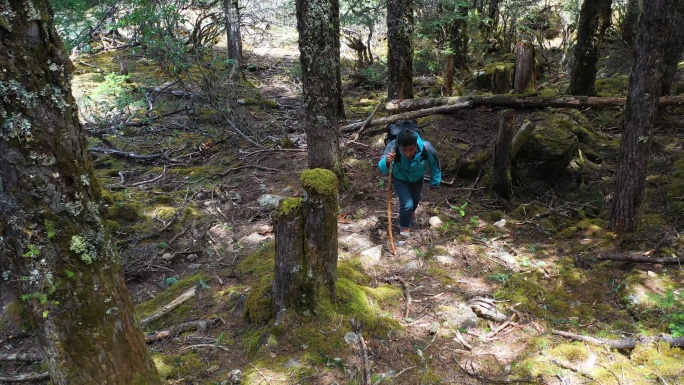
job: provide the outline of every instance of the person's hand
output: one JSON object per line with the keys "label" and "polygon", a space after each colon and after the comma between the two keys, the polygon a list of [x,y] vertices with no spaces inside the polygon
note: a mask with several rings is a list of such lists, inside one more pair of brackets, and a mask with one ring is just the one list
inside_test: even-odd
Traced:
{"label": "person's hand", "polygon": [[396,154],[395,154],[394,150],[390,150],[392,151],[387,155],[385,159],[386,159],[386,164],[389,166],[392,161],[393,163]]}

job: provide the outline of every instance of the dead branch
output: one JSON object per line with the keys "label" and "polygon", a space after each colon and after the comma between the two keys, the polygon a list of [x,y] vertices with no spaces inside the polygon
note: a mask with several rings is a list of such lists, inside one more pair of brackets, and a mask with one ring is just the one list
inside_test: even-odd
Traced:
{"label": "dead branch", "polygon": [[605,260],[622,261],[640,263],[665,264],[675,264],[680,265],[684,263],[684,259],[678,256],[674,257],[652,257],[643,255],[643,253],[631,254],[614,253],[612,254],[599,255],[597,258],[600,260]]}
{"label": "dead branch", "polygon": [[404,318],[408,318],[409,317],[410,309],[410,305],[412,301],[409,290],[408,285],[404,279],[398,276],[394,276],[390,278],[390,281],[396,280],[399,281],[402,286],[406,300],[406,307],[405,311]]}
{"label": "dead branch", "polygon": [[[461,104],[455,105],[440,106],[416,111],[412,111],[398,114],[387,117],[375,119],[367,123],[369,127],[384,125],[395,122],[399,120],[410,119],[415,119],[434,114],[450,112],[459,109],[472,107],[472,102],[465,102]],[[339,132],[346,133],[353,132],[359,130],[364,125],[365,121],[350,124],[339,128]]]}
{"label": "dead branch", "polygon": [[148,324],[162,317],[170,312],[196,295],[196,286],[193,285],[191,288],[169,303],[165,305],[156,311],[151,315],[145,318],[140,321],[140,325],[143,327]]}
{"label": "dead branch", "polygon": [[352,139],[352,142],[356,142],[363,133],[372,119],[372,118],[381,106],[381,103],[378,103],[378,104],[369,116],[364,122],[362,126],[360,128],[355,134]]}
{"label": "dead branch", "polygon": [[121,157],[136,159],[143,160],[147,160],[156,159],[162,157],[164,154],[160,153],[148,155],[141,155],[114,149],[109,149],[97,147],[91,147],[87,150],[90,152],[100,152],[105,154],[109,154]]}
{"label": "dead branch", "polygon": [[638,343],[646,344],[655,342],[664,341],[674,347],[684,347],[684,337],[680,337],[676,338],[664,335],[649,337],[644,337],[637,339],[630,339],[612,340],[580,335],[568,332],[557,330],[552,330],[552,334],[558,335],[567,338],[585,342],[599,346],[603,345],[618,349],[634,349]]}
{"label": "dead branch", "polygon": [[195,330],[202,329],[209,325],[213,325],[218,324],[219,318],[211,318],[213,319],[203,320],[191,321],[171,326],[169,329],[147,333],[145,335],[145,339],[147,343],[153,342],[174,336],[178,335],[185,332]]}
{"label": "dead branch", "polygon": [[0,382],[36,382],[51,378],[50,377],[48,372],[44,372],[42,373],[34,373],[22,374],[13,376],[5,375],[0,375]]}
{"label": "dead branch", "polygon": [[558,358],[551,355],[545,351],[540,352],[546,357],[553,363],[561,367],[571,370],[575,372],[583,375],[591,379],[595,379],[595,377],[587,370],[578,366],[574,365],[567,361]]}
{"label": "dead branch", "polygon": [[33,362],[42,361],[43,359],[42,355],[37,354],[25,353],[18,353],[14,354],[0,354],[0,361],[14,361]]}
{"label": "dead branch", "polygon": [[361,350],[363,362],[364,370],[364,385],[372,385],[370,363],[368,356],[367,346],[362,334],[362,323],[356,321],[352,318],[350,321],[352,328],[357,335],[359,339]]}

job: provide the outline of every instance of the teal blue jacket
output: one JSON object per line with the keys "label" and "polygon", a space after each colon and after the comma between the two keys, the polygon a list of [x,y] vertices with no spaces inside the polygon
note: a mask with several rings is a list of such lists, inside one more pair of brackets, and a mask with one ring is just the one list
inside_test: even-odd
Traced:
{"label": "teal blue jacket", "polygon": [[[402,153],[400,158],[396,155],[393,167],[393,178],[408,182],[416,182],[422,180],[426,173],[428,166],[430,170],[430,185],[436,187],[440,185],[441,181],[441,170],[439,160],[436,151],[430,142],[422,140],[419,135],[417,139],[418,150],[412,159],[407,159]],[[396,139],[388,143],[378,164],[379,171],[385,175],[389,175],[389,169],[385,157],[393,150],[397,151]]]}

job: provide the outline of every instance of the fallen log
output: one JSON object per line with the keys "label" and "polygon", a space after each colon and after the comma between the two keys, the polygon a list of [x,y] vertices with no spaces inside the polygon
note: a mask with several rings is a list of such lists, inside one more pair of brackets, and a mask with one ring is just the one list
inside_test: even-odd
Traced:
{"label": "fallen log", "polygon": [[[538,108],[545,107],[568,108],[596,108],[619,107],[624,106],[627,98],[613,97],[599,97],[563,96],[551,98],[525,97],[502,95],[488,97],[481,97],[475,96],[457,97],[426,98],[391,100],[385,106],[385,110],[389,112],[412,111],[447,105],[462,106],[458,108],[486,106],[516,108]],[[684,105],[684,95],[659,97],[658,106]]]}
{"label": "fallen log", "polygon": [[145,318],[140,321],[140,325],[143,327],[148,324],[160,318],[173,310],[196,295],[196,286],[194,286],[188,290],[169,303],[165,305],[156,311],[151,315]]}
{"label": "fallen log", "polygon": [[43,356],[39,354],[25,353],[18,353],[14,354],[0,354],[0,361],[12,361],[33,362],[43,361]]}
{"label": "fallen log", "polygon": [[41,373],[32,373],[15,375],[13,376],[0,374],[0,383],[11,382],[35,382],[44,380],[50,378],[48,371]]}
{"label": "fallen log", "polygon": [[218,323],[219,318],[211,318],[213,319],[203,320],[191,321],[172,326],[168,329],[164,330],[147,333],[145,335],[145,341],[148,343],[153,342],[170,337],[178,335],[184,332],[200,329],[210,325],[214,325]]}
{"label": "fallen log", "polygon": [[645,344],[662,341],[666,342],[672,347],[684,347],[684,337],[679,337],[677,338],[665,335],[649,337],[644,337],[637,339],[629,339],[613,340],[580,335],[573,333],[556,330],[552,330],[552,334],[558,335],[567,338],[585,342],[599,346],[604,345],[616,349],[634,349],[638,343]]}
{"label": "fallen log", "polygon": [[684,264],[684,259],[680,257],[654,257],[646,256],[642,254],[615,254],[611,254],[599,255],[596,259],[603,260],[622,261],[638,263],[666,264],[675,264],[679,265]]}
{"label": "fallen log", "polygon": [[418,118],[434,114],[450,112],[458,109],[471,107],[471,102],[465,102],[461,104],[452,104],[414,111],[407,112],[382,118],[374,119],[367,123],[365,121],[353,123],[345,126],[339,127],[339,132],[346,133],[357,131],[365,124],[369,127],[383,125],[395,122],[399,120],[417,119]]}

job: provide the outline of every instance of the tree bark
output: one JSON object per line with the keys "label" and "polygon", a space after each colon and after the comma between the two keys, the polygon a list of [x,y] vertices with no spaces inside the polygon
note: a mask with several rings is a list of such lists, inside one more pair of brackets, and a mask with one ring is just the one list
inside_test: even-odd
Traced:
{"label": "tree bark", "polygon": [[387,2],[388,69],[388,96],[390,100],[395,99],[410,99],[414,97],[413,86],[413,35],[415,24],[413,13],[413,0],[395,0]]}
{"label": "tree bark", "polygon": [[670,95],[672,87],[684,44],[684,1],[679,1],[675,7],[673,16],[671,21],[670,32],[665,48],[665,54],[664,58],[665,64],[665,70],[662,82],[661,91],[661,96],[666,95]]}
{"label": "tree bark", "polygon": [[227,46],[228,52],[228,59],[233,61],[229,77],[233,80],[235,80],[242,76],[243,61],[242,50],[242,45],[240,27],[239,7],[238,0],[224,0],[224,9],[226,17]]}
{"label": "tree bark", "polygon": [[499,196],[507,200],[512,197],[511,157],[512,151],[512,144],[515,133],[513,122],[515,115],[513,110],[507,110],[502,113],[498,135],[495,144],[494,149],[492,175],[492,190]]}
{"label": "tree bark", "polygon": [[337,215],[338,207],[337,178],[331,171],[323,169],[315,169],[302,172],[301,178],[304,188],[304,199],[290,198],[281,201],[276,214],[274,223],[275,241],[275,272],[271,293],[274,316],[277,322],[287,309],[316,311],[322,298],[334,300],[337,262]]}
{"label": "tree bark", "polygon": [[522,94],[527,92],[536,90],[535,77],[535,55],[534,46],[527,42],[518,42],[516,49],[515,69],[514,82],[514,93],[518,94]]}
{"label": "tree bark", "polygon": [[606,30],[610,26],[612,0],[593,0],[583,2],[580,12],[580,17],[578,29],[577,40],[574,53],[574,59],[571,70],[571,76],[569,89],[569,93],[575,95],[595,95],[596,65],[599,58],[601,42]]}
{"label": "tree bark", "polygon": [[635,50],[636,56],[632,70],[623,127],[623,132],[614,183],[614,195],[610,213],[610,228],[619,233],[637,230],[641,217],[641,207],[643,202],[648,158],[651,146],[651,127],[656,119],[658,98],[660,94],[664,69],[664,54],[675,5],[680,0],[651,0],[643,10],[640,20]]}
{"label": "tree bark", "polygon": [[338,176],[342,177],[342,169],[339,157],[339,139],[337,133],[337,122],[340,96],[339,91],[339,30],[338,14],[339,6],[338,0],[296,0],[298,37],[299,38],[300,60],[302,70],[303,90],[306,110],[305,121],[305,129],[307,134],[308,158],[309,168],[323,168],[331,170]]}
{"label": "tree bark", "polygon": [[338,181],[335,175],[327,169],[314,169],[303,172],[301,178],[304,190],[304,197],[302,203],[302,210],[304,217],[304,262],[302,290],[301,295],[304,306],[314,310],[323,297],[334,300],[335,294],[336,271],[338,255],[337,219],[338,215]]}
{"label": "tree bark", "polygon": [[275,247],[275,267],[274,280],[271,292],[274,318],[278,321],[282,312],[290,308],[299,309],[306,305],[300,301],[299,291],[306,277],[303,275],[306,271],[304,252],[304,222],[301,199],[295,198],[289,198],[281,201],[274,219]]}
{"label": "tree bark", "polygon": [[162,384],[134,316],[133,309],[124,280],[121,261],[105,227],[100,211],[100,187],[88,155],[85,134],[79,122],[69,83],[74,69],[52,24],[53,14],[48,1],[36,0],[30,3],[13,0],[5,3],[0,19],[0,61],[4,70],[0,75],[0,205],[0,270],[7,272],[9,280],[0,281],[22,298],[46,359],[52,383],[61,385],[98,384]]}

